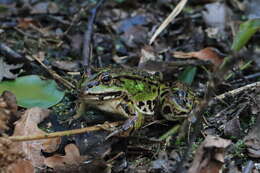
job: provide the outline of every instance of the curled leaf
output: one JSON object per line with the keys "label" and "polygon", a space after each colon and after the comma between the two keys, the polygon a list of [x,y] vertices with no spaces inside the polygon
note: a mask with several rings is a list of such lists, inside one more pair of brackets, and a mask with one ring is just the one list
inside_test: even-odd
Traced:
{"label": "curled leaf", "polygon": [[199,51],[195,52],[187,52],[189,53],[181,52],[174,52],[173,55],[174,57],[179,58],[195,58],[200,59],[205,61],[209,61],[213,63],[215,66],[219,66],[222,62],[223,61],[222,59],[214,49],[215,48],[210,47],[206,47],[208,48],[205,48]]}

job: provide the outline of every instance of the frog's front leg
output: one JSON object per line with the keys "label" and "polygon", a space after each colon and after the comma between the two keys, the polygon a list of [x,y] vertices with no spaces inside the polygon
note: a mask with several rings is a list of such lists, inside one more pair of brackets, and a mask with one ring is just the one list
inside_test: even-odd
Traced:
{"label": "frog's front leg", "polygon": [[107,139],[118,134],[125,132],[128,134],[134,130],[135,130],[141,127],[143,123],[143,117],[142,113],[141,113],[137,111],[135,111],[133,115],[132,113],[131,116],[125,121],[123,125],[115,130],[106,137],[106,139]]}

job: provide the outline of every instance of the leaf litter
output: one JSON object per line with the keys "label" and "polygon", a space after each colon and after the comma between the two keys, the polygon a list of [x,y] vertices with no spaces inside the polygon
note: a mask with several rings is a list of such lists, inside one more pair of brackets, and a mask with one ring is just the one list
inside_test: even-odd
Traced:
{"label": "leaf litter", "polygon": [[[186,81],[197,91],[203,94],[208,85],[208,73],[216,73],[225,56],[229,53],[232,37],[236,33],[237,24],[244,20],[238,15],[233,1],[226,3],[220,2],[210,3],[206,1],[189,2],[181,8],[181,12],[174,19],[167,22],[167,27],[158,34],[152,45],[148,45],[149,39],[158,27],[173,10],[178,3],[167,1],[153,2],[123,1],[119,2],[111,1],[105,5],[96,20],[92,51],[95,66],[119,65],[125,67],[139,67],[151,72],[159,71],[164,73],[163,80],[172,81],[180,80]],[[108,162],[113,164],[112,170],[151,172],[158,170],[164,172],[170,172],[176,170],[178,163],[183,155],[184,141],[179,141],[173,136],[169,137],[163,141],[154,141],[153,138],[160,136],[176,124],[169,122],[154,123],[155,117],[149,117],[147,121],[153,122],[132,135],[107,144],[103,142],[105,134],[94,133],[80,136],[68,137],[69,142],[74,141],[75,145],[68,142],[62,145],[62,139],[44,144],[38,140],[34,142],[22,142],[26,150],[21,156],[16,156],[21,164],[16,163],[16,169],[32,171],[35,162],[39,163],[38,167],[47,166],[59,170],[70,171],[70,167],[75,167],[76,172],[79,164],[91,166],[85,169],[97,171],[101,166],[103,173],[109,166]],[[226,93],[225,97],[214,102],[203,116],[204,121],[200,136],[194,143],[196,154],[190,153],[189,162],[185,164],[186,168],[190,167],[189,171],[200,172],[212,172],[237,170],[237,172],[241,172],[244,165],[250,168],[253,159],[257,166],[259,154],[258,130],[259,92],[244,90],[239,93],[233,94],[229,91],[257,81],[259,77],[247,78],[247,75],[253,75],[260,70],[254,63],[256,59],[250,65],[243,69],[237,68],[231,69],[225,76],[231,76],[214,91],[216,95]],[[44,52],[44,58],[42,62],[49,69],[53,68],[65,78],[76,84],[80,79],[79,67],[72,63],[80,61],[81,44],[86,22],[87,10],[92,8],[93,4],[89,2],[80,4],[76,2],[47,2],[36,1],[32,3],[28,2],[17,5],[14,1],[10,1],[10,9],[0,15],[8,21],[13,19],[11,29],[15,23],[18,28],[10,33],[5,24],[0,34],[14,49],[25,54],[38,55],[38,52]],[[46,134],[37,127],[42,120],[43,109],[35,108],[25,110],[19,107],[18,111],[25,111],[28,118],[24,118],[25,114],[18,113],[17,108],[10,107],[5,98],[0,101],[0,111],[4,113],[0,117],[0,125],[5,133],[13,129],[12,125],[14,120],[5,117],[13,117],[17,120],[22,115],[21,119],[16,123],[23,135]],[[255,55],[258,26],[251,33],[250,23],[241,30],[242,35],[238,40],[234,49],[242,48],[248,51],[240,63],[245,64]],[[51,108],[62,115],[69,114],[77,101],[74,94],[67,94],[61,102]],[[77,128],[94,124],[100,121],[102,114],[90,110],[87,116],[77,123]],[[50,77],[42,70],[37,62],[31,61],[27,66],[22,68],[25,73],[42,75],[48,78]],[[5,64],[6,72],[0,74],[3,81],[17,77],[10,66],[3,61],[0,64]],[[258,12],[248,11],[252,6],[246,3],[248,9],[239,8],[241,13],[250,18]],[[92,158],[97,152],[100,157],[92,162],[86,158]],[[230,20],[230,10],[237,18]],[[137,146],[141,146],[137,153],[132,149]],[[45,126],[52,127],[55,123],[49,122]],[[210,62],[214,66],[202,62],[196,59]],[[58,123],[55,130],[63,130]],[[48,156],[44,155],[41,150],[47,151]],[[225,147],[231,143],[235,145],[229,145],[231,151]],[[49,121],[54,116],[46,116]],[[11,146],[10,141],[4,147]],[[231,163],[223,161],[225,157]],[[207,13],[203,12],[202,8],[207,9]],[[17,19],[12,16],[23,16]],[[124,150],[124,154],[116,155]],[[23,157],[32,159],[25,161]],[[65,151],[59,151],[60,146]],[[208,135],[205,140],[203,135]],[[97,146],[104,148],[99,150]],[[105,115],[105,120],[109,119]],[[16,115],[12,115],[14,111]],[[87,145],[91,141],[91,145]]]}

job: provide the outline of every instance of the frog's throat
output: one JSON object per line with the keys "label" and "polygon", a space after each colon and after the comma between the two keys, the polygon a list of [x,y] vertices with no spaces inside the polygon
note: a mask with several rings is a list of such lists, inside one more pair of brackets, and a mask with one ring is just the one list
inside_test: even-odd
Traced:
{"label": "frog's throat", "polygon": [[102,101],[107,100],[111,100],[120,98],[124,95],[123,92],[119,91],[115,92],[111,92],[103,93],[84,93],[84,96],[83,96],[85,100],[100,100]]}

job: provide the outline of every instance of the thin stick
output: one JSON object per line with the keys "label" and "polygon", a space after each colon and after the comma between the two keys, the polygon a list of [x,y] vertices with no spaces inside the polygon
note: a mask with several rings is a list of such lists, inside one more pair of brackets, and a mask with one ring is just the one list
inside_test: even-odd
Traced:
{"label": "thin stick", "polygon": [[187,0],[181,0],[171,13],[163,22],[155,32],[149,42],[149,44],[152,44],[153,42],[156,38],[169,24],[182,10],[187,2]]}
{"label": "thin stick", "polygon": [[53,70],[49,68],[43,63],[42,62],[37,56],[33,56],[29,58],[33,58],[35,60],[50,73],[53,77],[55,79],[61,82],[64,86],[68,88],[68,89],[75,88],[75,86],[71,83],[65,79],[63,78],[54,71]]}
{"label": "thin stick", "polygon": [[254,82],[256,83],[252,83],[245,86],[243,86],[239,88],[229,91],[215,97],[214,99],[219,99],[219,100],[223,99],[229,95],[235,95],[241,92],[242,91],[252,88],[256,87],[254,88],[260,87],[260,82]]}
{"label": "thin stick", "polygon": [[87,26],[87,30],[84,35],[83,50],[83,63],[84,71],[88,76],[90,73],[90,47],[92,46],[90,46],[92,38],[93,29],[93,25],[96,17],[97,12],[101,6],[105,1],[106,0],[100,0],[96,6],[96,7],[91,10],[91,15],[89,17]]}
{"label": "thin stick", "polygon": [[23,136],[12,136],[8,137],[9,140],[17,142],[28,141],[37,140],[53,138],[64,136],[72,135],[89,132],[94,131],[102,130],[107,129],[113,127],[115,127],[122,124],[124,122],[120,121],[119,122],[107,123],[101,125],[97,125],[89,127],[77,129],[64,131],[49,133],[43,135],[39,135]]}

